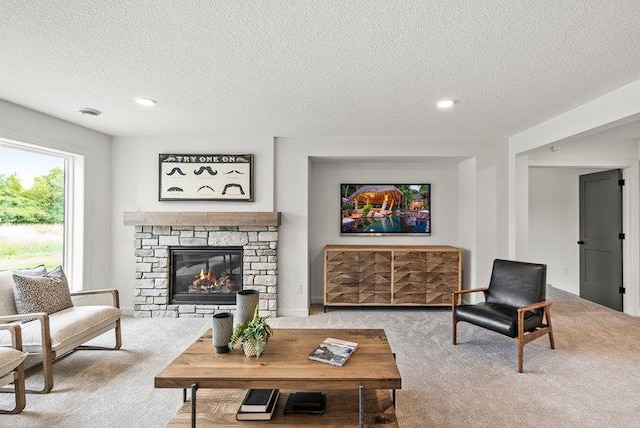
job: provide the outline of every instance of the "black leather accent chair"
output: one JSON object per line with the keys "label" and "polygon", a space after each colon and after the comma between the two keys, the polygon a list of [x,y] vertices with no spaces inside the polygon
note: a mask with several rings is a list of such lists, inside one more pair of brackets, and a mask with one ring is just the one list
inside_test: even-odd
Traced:
{"label": "black leather accent chair", "polygon": [[[551,348],[555,349],[550,313],[551,302],[546,300],[546,265],[515,261],[496,259],[494,263],[489,287],[456,291],[452,295],[453,345],[457,345],[457,322],[464,321],[482,327],[518,340],[518,370],[521,374],[523,370],[523,345],[548,333]],[[461,294],[484,292],[485,301],[477,304],[459,304]]]}

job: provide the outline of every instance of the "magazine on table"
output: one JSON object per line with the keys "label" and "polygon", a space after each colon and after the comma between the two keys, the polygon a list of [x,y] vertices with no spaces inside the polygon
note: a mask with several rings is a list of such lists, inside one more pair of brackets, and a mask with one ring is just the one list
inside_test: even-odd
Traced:
{"label": "magazine on table", "polygon": [[333,338],[326,338],[318,347],[309,354],[309,359],[337,366],[342,366],[356,349],[358,345],[357,343]]}

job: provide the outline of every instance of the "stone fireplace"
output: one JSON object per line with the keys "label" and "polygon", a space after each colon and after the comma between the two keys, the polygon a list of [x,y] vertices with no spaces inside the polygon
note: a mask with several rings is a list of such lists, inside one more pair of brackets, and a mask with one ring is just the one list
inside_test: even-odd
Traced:
{"label": "stone fireplace", "polygon": [[255,212],[229,213],[128,212],[124,214],[124,224],[135,226],[134,242],[136,259],[134,317],[199,317],[210,316],[217,312],[235,312],[235,292],[244,288],[260,290],[260,314],[268,316],[277,317],[277,249],[280,214]]}

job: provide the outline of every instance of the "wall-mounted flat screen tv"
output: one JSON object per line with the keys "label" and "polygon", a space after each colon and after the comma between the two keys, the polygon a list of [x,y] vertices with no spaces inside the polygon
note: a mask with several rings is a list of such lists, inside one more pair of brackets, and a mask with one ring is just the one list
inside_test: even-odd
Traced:
{"label": "wall-mounted flat screen tv", "polygon": [[341,235],[431,235],[431,185],[427,183],[405,184],[356,184],[344,183],[340,185],[341,191]]}

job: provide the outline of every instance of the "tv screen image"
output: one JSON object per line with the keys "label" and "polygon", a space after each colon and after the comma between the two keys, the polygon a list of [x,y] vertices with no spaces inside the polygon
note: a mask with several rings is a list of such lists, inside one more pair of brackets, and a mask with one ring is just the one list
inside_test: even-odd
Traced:
{"label": "tv screen image", "polygon": [[376,235],[399,234],[431,235],[431,185],[427,183],[411,184],[354,184],[342,183],[341,188],[341,235]]}

